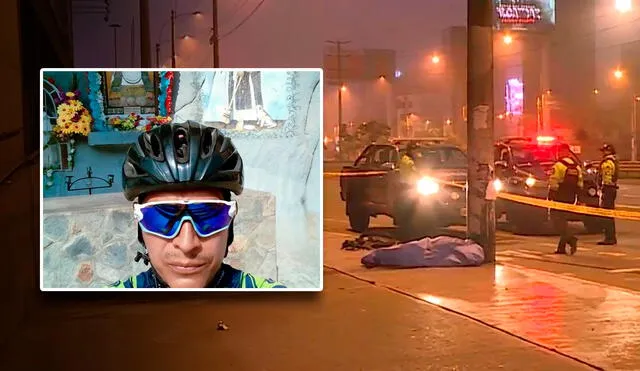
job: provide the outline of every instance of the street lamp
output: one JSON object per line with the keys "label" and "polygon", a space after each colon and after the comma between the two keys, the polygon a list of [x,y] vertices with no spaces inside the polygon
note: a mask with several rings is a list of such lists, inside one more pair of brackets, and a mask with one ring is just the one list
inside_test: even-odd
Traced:
{"label": "street lamp", "polygon": [[[167,24],[171,23],[171,42],[172,64],[172,68],[176,67],[175,39],[175,21],[179,18],[186,16],[198,16],[203,13],[199,11],[195,11],[190,13],[184,13],[176,14],[175,10],[172,9],[171,12],[170,19],[164,22],[162,26],[158,37],[158,41],[156,44],[156,54],[159,55],[159,48],[160,40],[162,37],[163,32]],[[156,64],[159,64],[158,60]]]}
{"label": "street lamp", "polygon": [[347,90],[347,89],[346,85],[342,85],[340,89],[342,92],[346,92]]}
{"label": "street lamp", "polygon": [[599,94],[599,90],[596,88],[597,89],[593,89],[593,93],[594,95],[598,95]]}
{"label": "street lamp", "polygon": [[433,64],[438,64],[440,61],[440,57],[437,55],[433,55],[435,56],[432,56],[431,60]]}
{"label": "street lamp", "polygon": [[[160,60],[160,55],[161,45],[165,45],[165,44],[170,42],[170,40],[164,40],[166,41],[162,41],[162,43],[158,42],[155,44],[155,50],[156,68],[160,68],[161,67]],[[184,35],[179,38],[186,40],[187,39],[193,38],[192,36],[188,35]]]}
{"label": "street lamp", "polygon": [[615,3],[615,8],[618,12],[622,13],[626,13],[630,11],[632,8],[632,0],[616,0]]}
{"label": "street lamp", "polygon": [[510,35],[508,34],[504,36],[503,39],[504,44],[508,45],[512,44],[513,40],[513,37]]}
{"label": "street lamp", "polygon": [[615,69],[617,70],[614,70],[613,74],[616,79],[621,80],[624,75],[623,71],[619,68]]}

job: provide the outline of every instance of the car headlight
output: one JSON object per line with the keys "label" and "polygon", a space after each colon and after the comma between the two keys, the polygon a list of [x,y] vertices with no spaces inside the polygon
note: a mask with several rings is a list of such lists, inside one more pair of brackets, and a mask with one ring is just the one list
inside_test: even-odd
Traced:
{"label": "car headlight", "polygon": [[529,187],[533,187],[536,183],[536,182],[535,178],[531,177],[529,177],[525,180],[525,184]]}
{"label": "car headlight", "polygon": [[493,186],[497,193],[502,191],[504,187],[503,182],[499,179],[495,179],[493,182]]}
{"label": "car headlight", "polygon": [[430,178],[426,177],[424,177],[417,181],[417,190],[420,194],[425,195],[430,195],[434,194],[438,192],[440,188],[438,183],[434,180]]}

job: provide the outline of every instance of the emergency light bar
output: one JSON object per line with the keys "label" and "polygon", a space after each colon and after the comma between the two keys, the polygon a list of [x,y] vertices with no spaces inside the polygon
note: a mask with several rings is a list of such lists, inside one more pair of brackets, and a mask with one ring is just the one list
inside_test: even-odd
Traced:
{"label": "emergency light bar", "polygon": [[537,139],[538,142],[545,143],[553,142],[557,139],[555,137],[551,136],[538,136]]}

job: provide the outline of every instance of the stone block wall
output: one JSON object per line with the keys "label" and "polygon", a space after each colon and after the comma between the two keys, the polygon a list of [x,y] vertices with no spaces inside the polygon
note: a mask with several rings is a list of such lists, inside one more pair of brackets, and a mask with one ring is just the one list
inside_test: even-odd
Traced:
{"label": "stone block wall", "polygon": [[[43,288],[98,288],[148,269],[142,262],[134,263],[134,256],[144,248],[137,242],[137,226],[133,218],[132,207],[120,194],[100,195],[44,199],[43,248]],[[276,200],[272,194],[265,192],[247,190],[237,198],[239,211],[234,227],[235,239],[227,258],[227,263],[260,276],[280,280],[276,264]],[[295,288],[295,280],[285,283]]]}

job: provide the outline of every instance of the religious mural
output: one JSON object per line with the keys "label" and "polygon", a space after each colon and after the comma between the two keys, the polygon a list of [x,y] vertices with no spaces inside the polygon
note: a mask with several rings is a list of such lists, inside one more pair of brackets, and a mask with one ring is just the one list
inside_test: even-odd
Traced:
{"label": "religious mural", "polygon": [[204,121],[215,127],[240,131],[255,131],[275,129],[282,127],[289,114],[287,103],[288,72],[284,71],[224,71],[209,73],[205,79],[209,90],[205,95],[203,102],[204,110]]}

